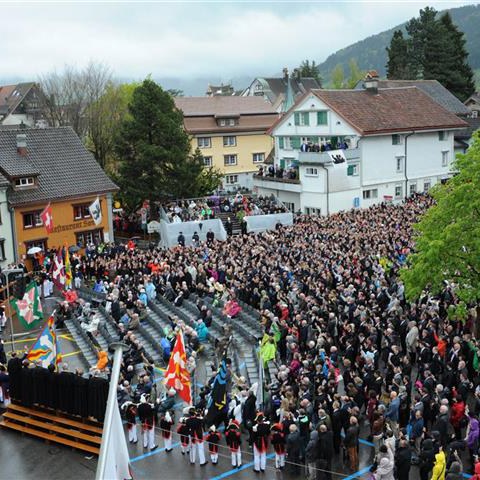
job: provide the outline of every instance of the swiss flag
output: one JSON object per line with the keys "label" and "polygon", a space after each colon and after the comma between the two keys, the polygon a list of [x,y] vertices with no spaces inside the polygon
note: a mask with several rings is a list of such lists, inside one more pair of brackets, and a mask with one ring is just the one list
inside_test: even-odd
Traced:
{"label": "swiss flag", "polygon": [[41,213],[40,216],[48,234],[49,234],[53,231],[54,227],[52,213],[52,209],[50,203],[49,203]]}
{"label": "swiss flag", "polygon": [[170,387],[174,388],[182,399],[187,403],[191,405],[192,401],[191,396],[190,374],[186,367],[186,363],[187,359],[184,344],[183,336],[181,332],[178,332],[176,342],[174,348],[171,354],[168,367],[165,373],[165,384]]}

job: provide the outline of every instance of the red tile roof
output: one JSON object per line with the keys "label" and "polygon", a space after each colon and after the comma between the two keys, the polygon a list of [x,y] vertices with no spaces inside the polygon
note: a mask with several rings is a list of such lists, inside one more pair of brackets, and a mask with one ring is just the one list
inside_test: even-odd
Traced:
{"label": "red tile roof", "polygon": [[331,90],[315,89],[303,95],[289,111],[271,127],[269,133],[297,108],[298,104],[304,100],[307,95],[313,94],[339,115],[362,135],[370,135],[408,131],[433,130],[455,128],[464,128],[468,126],[464,121],[441,106],[428,95],[416,87],[378,89],[377,94],[364,90]]}
{"label": "red tile roof", "polygon": [[184,117],[195,116],[207,116],[211,115],[224,116],[230,115],[235,116],[249,114],[261,114],[276,113],[271,104],[260,97],[253,96],[249,97],[233,96],[215,96],[211,97],[177,97],[174,99],[177,108],[183,111]]}
{"label": "red tile roof", "polygon": [[467,126],[465,122],[442,107],[429,96],[416,87],[379,89],[377,94],[364,90],[314,90],[310,91],[364,135],[403,131],[412,131],[451,128],[461,128]]}

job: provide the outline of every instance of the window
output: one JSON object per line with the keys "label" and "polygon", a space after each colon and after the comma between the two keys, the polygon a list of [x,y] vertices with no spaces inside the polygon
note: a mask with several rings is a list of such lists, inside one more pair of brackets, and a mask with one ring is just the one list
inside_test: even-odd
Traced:
{"label": "window", "polygon": [[236,146],[236,137],[234,136],[224,136],[223,139],[223,144],[225,147],[228,146]]}
{"label": "window", "polygon": [[446,131],[439,131],[438,133],[439,141],[444,141],[448,140],[448,132]]}
{"label": "window", "polygon": [[392,145],[401,145],[402,143],[402,136],[398,134],[393,134],[392,137]]}
{"label": "window", "polygon": [[409,190],[410,195],[414,195],[412,194],[416,193],[417,188],[417,184],[415,183],[411,184],[410,183]]}
{"label": "window", "polygon": [[396,157],[396,172],[399,173],[403,172],[404,158],[403,156],[398,156],[400,157]]}
{"label": "window", "polygon": [[203,159],[204,165],[207,167],[211,167],[213,163],[212,160],[212,156],[204,156]]}
{"label": "window", "polygon": [[294,213],[295,211],[295,204],[292,202],[283,202],[284,206],[291,212]]}
{"label": "window", "polygon": [[472,110],[471,114],[471,118],[477,118],[478,116],[478,111],[476,110]]}
{"label": "window", "polygon": [[359,165],[357,164],[352,164],[347,166],[347,176],[358,176],[359,174]]}
{"label": "window", "polygon": [[19,188],[30,187],[28,186],[33,186],[35,183],[34,177],[23,177],[15,180],[15,186]]}
{"label": "window", "polygon": [[376,189],[372,189],[368,190],[364,190],[363,193],[363,199],[376,199],[378,196],[378,190]]}
{"label": "window", "polygon": [[1,238],[0,239],[0,261],[2,261],[6,259],[5,252],[5,239]]}
{"label": "window", "polygon": [[449,151],[442,151],[442,167],[446,167],[448,166],[449,156]]}
{"label": "window", "polygon": [[327,111],[320,111],[318,112],[317,113],[317,124],[318,126],[322,125],[326,125],[328,124],[328,120]]}
{"label": "window", "polygon": [[237,184],[238,182],[238,175],[226,175],[225,178],[226,184]]}
{"label": "window", "polygon": [[27,252],[31,247],[37,247],[42,249],[45,253],[47,250],[47,239],[40,239],[38,240],[37,240],[25,242],[25,246]]}
{"label": "window", "polygon": [[41,212],[41,210],[36,211],[24,213],[23,216],[23,223],[24,229],[34,228],[35,227],[39,227],[43,225],[43,223],[40,216]]}
{"label": "window", "polygon": [[425,180],[424,185],[423,191],[426,193],[430,190],[431,186],[431,182],[430,181],[426,181]]}
{"label": "window", "polygon": [[253,163],[263,163],[265,160],[265,154],[263,153],[254,153],[253,156]]}
{"label": "window", "polygon": [[238,121],[234,118],[224,118],[218,120],[218,125],[221,126],[234,126],[238,124]]}
{"label": "window", "polygon": [[308,126],[309,124],[309,112],[295,112],[294,115],[294,124],[297,126]]}
{"label": "window", "polygon": [[401,185],[396,185],[395,188],[395,198],[397,199],[402,198],[403,194],[403,190]]}
{"label": "window", "polygon": [[103,229],[97,229],[93,230],[80,232],[75,233],[77,246],[84,248],[88,244],[100,244],[103,240]]}
{"label": "window", "polygon": [[316,168],[311,167],[307,167],[305,171],[305,176],[318,176],[318,169]]}
{"label": "window", "polygon": [[198,148],[210,148],[211,146],[211,138],[209,137],[199,137],[198,136],[197,141]]}
{"label": "window", "polygon": [[73,210],[74,220],[79,220],[85,218],[91,218],[89,207],[90,204],[80,204],[78,205],[73,205]]}
{"label": "window", "polygon": [[310,207],[305,207],[305,213],[308,215],[321,215],[321,210],[320,208]]}
{"label": "window", "polygon": [[237,163],[237,156],[236,154],[233,154],[229,155],[224,155],[224,165],[227,166],[236,165]]}

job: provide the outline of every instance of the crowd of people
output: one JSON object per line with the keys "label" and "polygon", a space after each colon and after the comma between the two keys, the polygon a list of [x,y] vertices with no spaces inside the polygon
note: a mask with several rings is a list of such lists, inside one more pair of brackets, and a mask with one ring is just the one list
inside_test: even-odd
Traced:
{"label": "crowd of people", "polygon": [[[475,336],[476,308],[471,308],[463,322],[449,315],[449,307],[456,303],[455,286],[446,279],[442,294],[434,297],[426,290],[413,303],[406,300],[404,286],[398,274],[415,245],[412,225],[432,203],[430,196],[414,195],[400,205],[380,204],[363,210],[357,209],[324,217],[299,215],[293,225],[254,235],[239,235],[222,242],[163,250],[153,248],[146,250],[110,245],[75,260],[75,267],[85,281],[94,277],[97,288],[107,294],[108,309],[118,324],[120,335],[136,349],[135,325],[141,322],[142,308],[160,295],[178,303],[186,295],[215,298],[221,303],[244,302],[256,309],[269,354],[262,358],[266,365],[274,361],[279,372],[260,387],[228,373],[227,403],[221,417],[233,465],[239,466],[240,441],[253,446],[255,472],[265,470],[265,453],[272,444],[276,468],[287,468],[296,474],[305,467],[310,479],[331,478],[332,462],[343,454],[348,468],[358,471],[360,437],[373,445],[372,475],[379,480],[408,479],[412,464],[417,466],[420,479],[444,480],[478,468],[480,393],[478,378],[478,343]],[[164,439],[178,433],[184,452],[198,452],[201,465],[207,462],[202,452],[205,432],[211,445],[220,444],[219,421],[212,428],[202,420],[215,374],[195,398],[194,408],[188,408],[175,425],[170,392],[152,396],[153,378],[146,372],[136,392],[128,392],[128,383],[118,385],[125,409],[131,409],[129,426],[136,429],[133,412],[141,418],[145,448],[156,448],[148,433],[159,427]],[[189,358],[193,365],[200,341],[205,341],[212,312],[200,302],[196,328],[189,327],[177,318],[171,318],[171,328],[166,337],[172,350],[175,328],[184,329]],[[134,366],[125,361],[121,382],[128,382]],[[218,450],[211,446],[212,462],[218,461]]]}

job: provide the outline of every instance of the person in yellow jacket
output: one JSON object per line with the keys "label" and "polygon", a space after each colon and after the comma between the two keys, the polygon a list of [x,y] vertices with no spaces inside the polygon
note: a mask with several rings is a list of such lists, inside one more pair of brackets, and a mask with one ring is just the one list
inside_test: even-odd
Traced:
{"label": "person in yellow jacket", "polygon": [[442,447],[440,447],[440,451],[435,456],[435,463],[433,469],[431,480],[445,480],[446,466],[446,459],[445,454]]}

